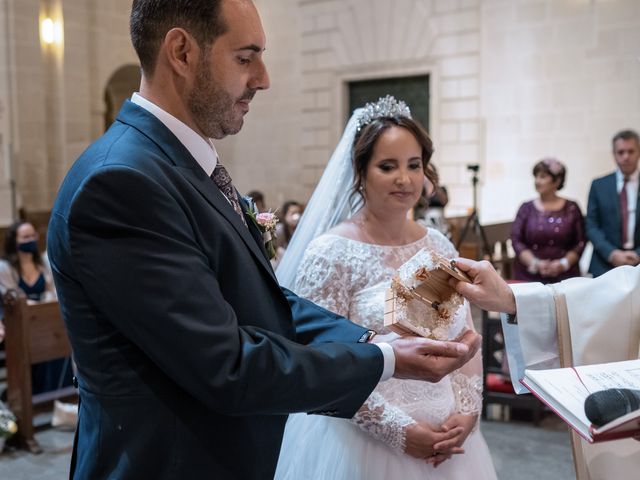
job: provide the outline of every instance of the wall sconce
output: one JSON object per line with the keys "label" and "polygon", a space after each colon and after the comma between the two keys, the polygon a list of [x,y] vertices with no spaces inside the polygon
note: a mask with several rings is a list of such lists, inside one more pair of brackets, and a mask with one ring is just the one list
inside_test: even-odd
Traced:
{"label": "wall sconce", "polygon": [[41,21],[41,26],[40,30],[42,42],[47,45],[53,45],[51,44],[61,45],[63,40],[63,35],[61,22],[57,21],[47,17]]}

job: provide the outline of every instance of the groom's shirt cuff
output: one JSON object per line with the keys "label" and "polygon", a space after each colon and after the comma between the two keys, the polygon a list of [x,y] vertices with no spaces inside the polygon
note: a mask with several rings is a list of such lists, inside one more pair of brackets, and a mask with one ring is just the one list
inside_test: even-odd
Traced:
{"label": "groom's shirt cuff", "polygon": [[395,354],[390,344],[382,342],[383,343],[375,343],[373,344],[379,347],[383,355],[384,359],[384,365],[382,374],[379,382],[385,381],[393,377],[395,370]]}

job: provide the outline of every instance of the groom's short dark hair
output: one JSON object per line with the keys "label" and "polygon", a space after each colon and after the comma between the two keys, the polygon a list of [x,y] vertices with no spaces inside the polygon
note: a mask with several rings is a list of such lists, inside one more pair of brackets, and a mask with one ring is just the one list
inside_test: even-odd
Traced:
{"label": "groom's short dark hair", "polygon": [[218,37],[226,32],[227,26],[222,15],[222,4],[224,0],[133,0],[130,21],[130,32],[133,46],[138,56],[143,70],[147,75],[151,75],[154,71],[160,46],[167,32],[173,28],[179,27],[184,29],[190,33],[202,48],[207,48]]}

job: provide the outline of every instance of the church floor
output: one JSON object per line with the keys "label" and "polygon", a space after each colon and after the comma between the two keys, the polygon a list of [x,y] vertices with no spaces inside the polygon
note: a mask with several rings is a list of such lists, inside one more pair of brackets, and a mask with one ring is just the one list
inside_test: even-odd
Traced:
{"label": "church floor", "polygon": [[542,479],[567,480],[575,480],[575,476],[570,441],[570,435],[564,423],[549,412],[542,421],[540,427],[534,427],[530,422],[522,422],[484,421],[481,425],[481,429],[490,450],[499,480],[538,480]]}
{"label": "church floor", "polygon": [[[547,416],[539,427],[533,427],[530,423],[520,422],[485,421],[481,428],[491,451],[499,480],[539,480],[543,478],[554,478],[554,480],[568,480],[575,479],[572,463],[569,436],[566,430],[554,416]],[[39,432],[36,437],[45,451],[39,455],[34,455],[21,451],[3,452],[0,456],[0,479],[23,480],[61,480],[67,478],[73,438],[72,432],[50,429]]]}

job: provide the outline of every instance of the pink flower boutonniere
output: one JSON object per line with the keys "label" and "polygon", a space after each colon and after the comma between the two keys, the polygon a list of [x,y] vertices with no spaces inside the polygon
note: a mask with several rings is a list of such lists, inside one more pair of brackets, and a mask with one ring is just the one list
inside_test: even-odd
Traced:
{"label": "pink flower boutonniere", "polygon": [[276,256],[276,252],[274,244],[276,226],[278,222],[278,217],[272,212],[264,212],[255,215],[255,222],[261,232],[262,232],[263,236],[264,245],[269,258],[271,260]]}
{"label": "pink flower boutonniere", "polygon": [[262,232],[264,244],[269,260],[271,260],[276,256],[276,252],[274,244],[276,227],[279,221],[278,217],[276,216],[275,212],[265,212],[259,213],[253,201],[248,197],[246,197],[250,207],[247,212],[256,227]]}

